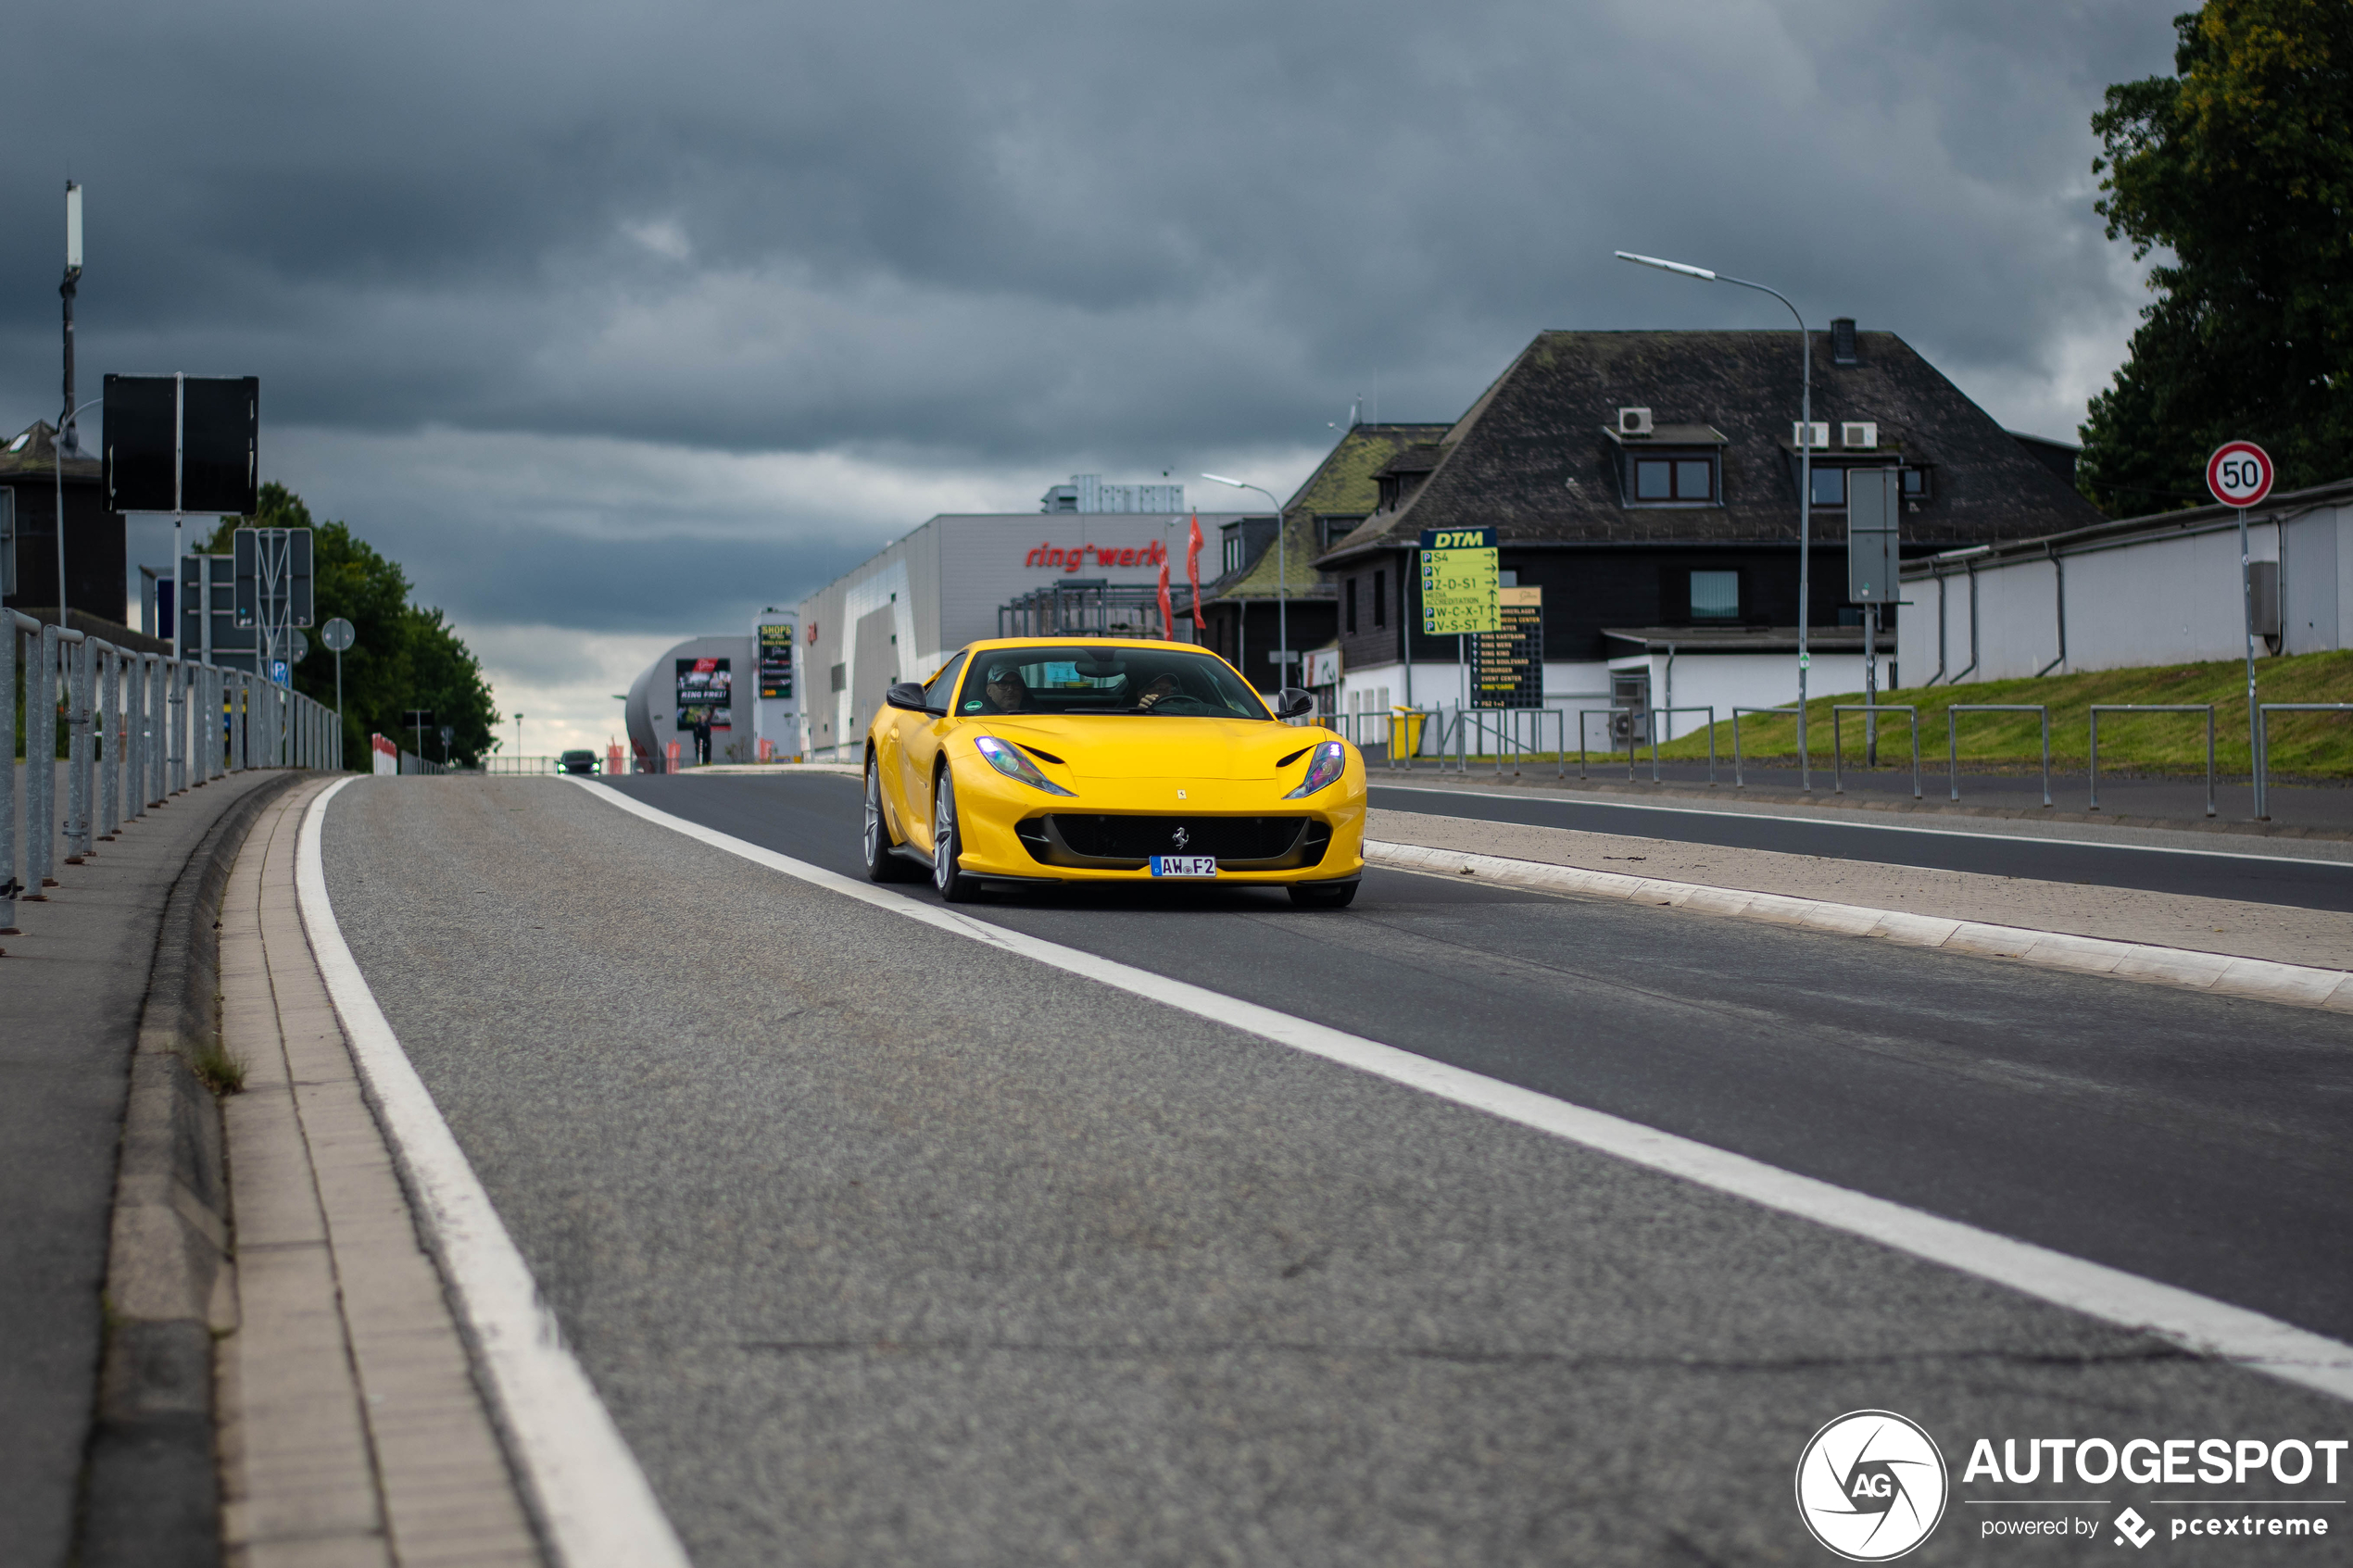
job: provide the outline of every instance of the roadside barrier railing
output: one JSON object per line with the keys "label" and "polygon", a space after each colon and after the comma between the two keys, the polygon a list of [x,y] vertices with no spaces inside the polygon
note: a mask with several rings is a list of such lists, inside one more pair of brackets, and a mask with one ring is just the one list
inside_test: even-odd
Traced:
{"label": "roadside barrier railing", "polygon": [[[1667,717],[1670,729],[1672,714],[1680,713],[1704,713],[1707,714],[1706,734],[1708,746],[1707,785],[1712,788],[1716,786],[1718,759],[1714,732],[1716,708],[1712,705],[1680,705],[1647,709],[1651,715]],[[1652,783],[1661,783],[1659,748],[1661,725],[1654,723],[1649,726],[1651,746]]]}
{"label": "roadside barrier railing", "polygon": [[[1628,779],[1632,782],[1637,738],[1631,716],[1635,710],[1629,708],[1614,706],[1606,708],[1581,708],[1575,710],[1579,728],[1579,780],[1587,779],[1589,763],[1586,719],[1595,714],[1607,715],[1624,714],[1629,716],[1626,731],[1628,741]],[[1611,735],[1610,754],[1614,759],[1616,752],[1616,737]]]}
{"label": "roadside barrier railing", "polygon": [[2214,705],[2151,705],[2112,704],[2089,707],[2089,795],[2087,809],[2096,811],[2100,809],[2097,795],[2098,774],[2099,721],[2102,714],[2177,713],[2204,714],[2206,724],[2207,796],[2205,816],[2216,817],[2215,717]]}
{"label": "roadside barrier railing", "polygon": [[1730,710],[1733,742],[1736,788],[1744,788],[1743,747],[1740,728],[1742,714],[1764,714],[1796,717],[1800,710],[1793,707],[1765,707],[1733,706]]}
{"label": "roadside barrier railing", "polygon": [[2043,806],[2047,809],[2053,806],[2050,781],[2050,721],[2047,705],[1955,704],[1948,707],[1948,769],[1952,801],[1959,801],[1957,754],[1957,717],[1964,712],[2026,712],[2038,714],[2041,723],[2041,739]]}
{"label": "roadside barrier railing", "polygon": [[478,771],[487,775],[529,775],[552,773],[560,771],[560,759],[554,756],[503,756],[493,754],[483,758]]}
{"label": "roadside barrier railing", "polygon": [[1843,793],[1843,738],[1840,727],[1842,716],[1847,712],[1859,712],[1869,716],[1883,713],[1902,713],[1907,716],[1911,736],[1911,751],[1915,799],[1922,799],[1921,767],[1919,731],[1919,715],[1916,706],[1885,704],[1837,704],[1832,706],[1833,724],[1833,793]]}
{"label": "roadside barrier railing", "polygon": [[[232,772],[264,767],[341,768],[342,730],[333,712],[308,697],[240,671],[121,646],[78,630],[42,622],[19,611],[0,608],[0,689],[12,714],[21,700],[24,724],[23,811],[16,799],[19,775],[13,753],[0,771],[0,934],[16,930],[19,901],[45,901],[45,888],[57,886],[57,839],[64,838],[64,863],[80,864],[132,822],[173,796]],[[58,742],[64,739],[64,801],[59,801]]]}
{"label": "roadside barrier railing", "polygon": [[2267,703],[2258,705],[2256,753],[2251,760],[2254,798],[2254,815],[2258,821],[2269,821],[2269,725],[2271,715],[2276,712],[2353,712],[2353,704],[2329,703]]}

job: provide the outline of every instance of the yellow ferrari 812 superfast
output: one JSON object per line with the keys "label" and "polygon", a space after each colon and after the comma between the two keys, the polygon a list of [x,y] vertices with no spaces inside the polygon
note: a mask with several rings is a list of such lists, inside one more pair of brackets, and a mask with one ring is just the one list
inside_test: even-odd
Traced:
{"label": "yellow ferrari 812 superfast", "polygon": [[1313,710],[1308,693],[1285,692],[1273,709],[1229,664],[1201,647],[1170,642],[1065,637],[978,641],[955,655],[926,682],[894,684],[869,728],[864,761],[863,856],[875,882],[930,877],[945,900],[965,902],[988,884],[1127,882],[1284,885],[1297,905],[1339,909],[1353,900],[1362,873],[1366,782],[1362,755],[1330,729],[1286,723]]}

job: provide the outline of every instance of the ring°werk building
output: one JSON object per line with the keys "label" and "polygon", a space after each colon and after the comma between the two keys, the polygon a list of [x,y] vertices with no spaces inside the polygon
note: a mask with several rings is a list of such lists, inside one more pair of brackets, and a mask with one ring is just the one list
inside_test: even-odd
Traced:
{"label": "ring\u00b0werk building", "polygon": [[856,750],[889,684],[925,676],[968,642],[1001,634],[1164,636],[1157,588],[1165,565],[1180,621],[1176,637],[1191,640],[1183,611],[1189,603],[1187,547],[1196,515],[1204,539],[1199,568],[1204,584],[1217,575],[1220,533],[1245,514],[1186,510],[1181,484],[1112,485],[1079,476],[1047,492],[1042,512],[939,514],[796,605],[805,692],[800,710],[808,755],[824,759]]}

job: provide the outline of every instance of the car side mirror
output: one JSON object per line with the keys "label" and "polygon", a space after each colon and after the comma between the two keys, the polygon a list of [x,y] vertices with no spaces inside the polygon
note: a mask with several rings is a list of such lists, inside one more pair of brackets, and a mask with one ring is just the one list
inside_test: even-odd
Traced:
{"label": "car side mirror", "polygon": [[885,697],[886,704],[891,708],[927,713],[931,711],[927,707],[925,689],[921,683],[902,682],[889,685]]}
{"label": "car side mirror", "polygon": [[1316,710],[1316,700],[1309,690],[1287,687],[1278,692],[1276,705],[1277,717],[1285,720],[1311,715]]}

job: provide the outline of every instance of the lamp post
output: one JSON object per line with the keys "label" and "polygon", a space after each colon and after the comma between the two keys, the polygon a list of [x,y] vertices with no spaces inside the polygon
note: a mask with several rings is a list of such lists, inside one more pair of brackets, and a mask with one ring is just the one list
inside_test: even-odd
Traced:
{"label": "lamp post", "polygon": [[1800,572],[1798,619],[1798,699],[1797,732],[1803,789],[1810,794],[1810,760],[1806,748],[1806,713],[1809,666],[1808,639],[1810,577],[1810,531],[1812,422],[1810,419],[1810,335],[1798,310],[1783,295],[1763,284],[1723,275],[1706,269],[1618,250],[1618,259],[1704,281],[1720,282],[1770,295],[1793,311],[1801,336],[1800,508]]}
{"label": "lamp post", "polygon": [[[1286,527],[1281,506],[1273,494],[1263,487],[1232,478],[1203,472],[1201,477],[1233,487],[1255,492],[1266,497],[1276,511],[1278,561],[1278,691],[1288,685],[1290,665],[1287,622],[1288,583]],[[1241,613],[1246,615],[1246,603]]]}
{"label": "lamp post", "polygon": [[67,225],[65,269],[59,289],[62,312],[62,414],[53,444],[53,465],[57,477],[56,550],[57,565],[59,625],[61,632],[69,628],[65,565],[65,519],[62,498],[62,465],[67,448],[79,449],[76,415],[100,399],[76,405],[73,307],[83,266],[82,186],[69,179],[66,184]]}

